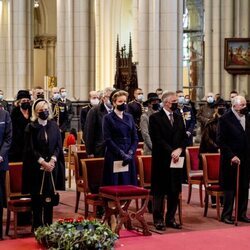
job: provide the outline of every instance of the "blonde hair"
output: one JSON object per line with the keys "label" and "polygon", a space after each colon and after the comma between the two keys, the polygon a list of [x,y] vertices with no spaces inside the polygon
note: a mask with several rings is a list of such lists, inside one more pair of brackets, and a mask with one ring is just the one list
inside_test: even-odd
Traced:
{"label": "blonde hair", "polygon": [[39,98],[40,99],[38,99],[33,103],[32,108],[32,112],[31,121],[34,121],[38,119],[38,113],[37,111],[42,108],[46,105],[48,106],[49,115],[48,120],[51,120],[53,118],[52,111],[50,104],[47,100]]}
{"label": "blonde hair", "polygon": [[114,103],[117,99],[118,97],[122,96],[126,96],[128,99],[128,92],[127,92],[123,90],[120,90],[116,92],[112,95],[112,103]]}

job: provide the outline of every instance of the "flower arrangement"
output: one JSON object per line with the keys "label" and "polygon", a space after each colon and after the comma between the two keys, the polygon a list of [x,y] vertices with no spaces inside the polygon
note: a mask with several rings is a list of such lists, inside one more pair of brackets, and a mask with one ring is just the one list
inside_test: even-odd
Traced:
{"label": "flower arrangement", "polygon": [[88,249],[109,250],[114,249],[114,242],[118,239],[118,235],[112,232],[110,228],[105,224],[103,224],[96,219],[92,219],[86,220],[82,217],[78,217],[77,219],[69,218],[64,219],[60,219],[56,222],[48,226],[39,227],[35,232],[35,237],[38,242],[44,247],[48,249],[55,249],[72,250],[79,249],[83,250]]}

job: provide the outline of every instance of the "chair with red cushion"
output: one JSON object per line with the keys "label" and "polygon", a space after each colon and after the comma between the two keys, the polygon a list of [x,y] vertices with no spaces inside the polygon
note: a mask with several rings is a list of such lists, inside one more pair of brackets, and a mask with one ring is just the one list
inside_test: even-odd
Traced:
{"label": "chair with red cushion", "polygon": [[7,212],[6,231],[6,235],[10,234],[9,233],[10,224],[11,212],[13,212],[14,216],[14,238],[18,237],[17,236],[17,214],[23,212],[31,212],[31,199],[29,194],[23,194],[21,193],[22,187],[22,169],[23,165],[21,161],[16,163],[9,163],[9,169],[6,173],[6,180],[5,184],[6,188],[7,206]]}
{"label": "chair with red cushion", "polygon": [[82,172],[81,163],[81,159],[85,159],[87,158],[87,154],[86,151],[78,151],[74,152],[74,158],[75,174],[76,192],[76,200],[75,209],[75,213],[77,213],[79,205],[80,197],[80,196],[83,191],[84,194],[84,182]]}
{"label": "chair with red cushion", "polygon": [[93,205],[93,217],[96,217],[97,206],[104,206],[104,202],[103,201],[99,195],[99,187],[101,186],[103,177],[104,162],[104,158],[90,158],[88,159],[83,159],[81,160],[81,164],[83,176],[84,197],[85,207],[85,218],[89,217],[88,216],[89,209],[89,205]]}
{"label": "chair with red cushion", "polygon": [[199,146],[191,146],[186,148],[186,164],[188,183],[188,196],[187,203],[189,204],[191,199],[192,189],[192,185],[195,184],[199,185],[200,205],[202,208],[203,206],[202,190],[203,182],[203,170],[199,170]]}
{"label": "chair with red cushion", "polygon": [[220,220],[220,199],[223,195],[223,191],[220,185],[219,184],[219,179],[220,159],[220,153],[204,153],[202,155],[203,173],[205,189],[205,204],[204,215],[206,218],[207,214],[209,198],[209,195],[217,197],[216,198],[217,219]]}
{"label": "chair with red cushion", "polygon": [[[100,187],[99,192],[100,196],[104,198],[105,204],[105,216],[104,221],[109,220],[112,214],[119,214],[119,222],[115,229],[115,233],[119,234],[119,232],[123,224],[125,225],[128,230],[132,230],[132,220],[137,219],[141,223],[143,230],[143,235],[148,236],[152,234],[149,232],[147,224],[144,218],[144,213],[146,209],[149,199],[149,190],[139,187],[131,185],[121,185],[119,186],[106,186]],[[139,210],[133,211],[128,211],[129,205],[133,199],[138,201],[138,199],[143,200],[143,204]],[[115,203],[115,207],[111,208],[107,205],[110,200]]]}

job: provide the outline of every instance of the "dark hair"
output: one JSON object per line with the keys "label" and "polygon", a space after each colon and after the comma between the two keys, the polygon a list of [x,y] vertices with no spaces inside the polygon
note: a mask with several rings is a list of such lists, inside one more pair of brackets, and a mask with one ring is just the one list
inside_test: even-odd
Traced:
{"label": "dark hair", "polygon": [[73,135],[74,135],[76,141],[77,139],[77,132],[75,128],[71,128],[69,133]]}

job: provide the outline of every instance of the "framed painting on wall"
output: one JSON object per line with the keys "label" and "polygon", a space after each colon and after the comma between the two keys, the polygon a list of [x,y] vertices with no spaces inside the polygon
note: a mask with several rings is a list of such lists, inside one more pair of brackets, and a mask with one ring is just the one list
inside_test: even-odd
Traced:
{"label": "framed painting on wall", "polygon": [[250,74],[250,38],[225,38],[225,43],[224,64],[224,68],[231,74]]}

